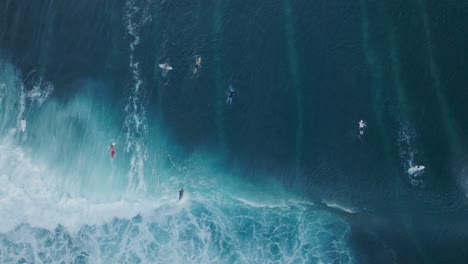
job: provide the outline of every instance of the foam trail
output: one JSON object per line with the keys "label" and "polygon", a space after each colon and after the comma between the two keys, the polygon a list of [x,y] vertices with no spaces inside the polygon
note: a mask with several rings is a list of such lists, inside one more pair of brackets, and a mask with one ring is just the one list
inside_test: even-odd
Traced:
{"label": "foam trail", "polygon": [[53,92],[54,91],[54,87],[52,83],[46,81],[45,82],[43,77],[40,77],[38,81],[35,83],[31,89],[26,95],[31,102],[32,103],[36,103],[37,106],[41,106],[46,100]]}
{"label": "foam trail", "polygon": [[126,152],[131,153],[130,162],[130,169],[128,175],[129,184],[128,186],[129,190],[146,191],[146,186],[144,180],[144,168],[147,155],[146,140],[148,131],[146,116],[146,111],[144,101],[144,85],[141,74],[140,64],[135,57],[135,51],[140,42],[140,28],[151,18],[140,8],[139,8],[133,0],[127,0],[125,7],[125,24],[129,34],[133,40],[130,42],[129,65],[131,70],[133,81],[131,94],[127,104],[124,109],[125,115],[124,126],[125,134]]}
{"label": "foam trail", "polygon": [[398,135],[398,145],[400,149],[400,157],[403,163],[403,169],[405,174],[408,174],[412,187],[423,187],[424,183],[422,177],[423,171],[410,175],[407,172],[409,168],[414,166],[413,162],[417,151],[414,142],[415,132],[410,126],[408,114],[409,113],[408,106],[409,106],[405,91],[404,83],[401,76],[401,64],[399,56],[400,53],[398,44],[395,35],[395,31],[392,22],[389,20],[386,8],[384,2],[381,2],[384,16],[388,22],[386,23],[387,27],[388,37],[391,52],[390,56],[392,68],[393,78],[395,83],[398,102],[398,106],[400,107],[400,129]]}
{"label": "foam trail", "polygon": [[[0,64],[0,106],[3,113],[0,132],[8,128],[10,120],[10,115],[15,111],[16,118],[15,123],[18,131],[20,131],[20,122],[23,117],[27,118],[28,113],[33,109],[41,106],[53,92],[54,86],[49,82],[44,81],[44,77],[41,77],[33,84],[31,89],[27,92],[27,87],[22,82],[19,76],[20,74],[16,72],[14,68],[8,63],[1,61]],[[14,109],[13,105],[17,105],[16,109]]]}
{"label": "foam trail", "polygon": [[8,114],[6,107],[5,108],[6,104],[7,97],[6,99],[7,94],[6,89],[6,84],[2,82],[1,84],[0,82],[0,109],[3,114],[2,120],[4,121],[0,127],[0,131],[2,131],[5,126],[6,117]]}
{"label": "foam trail", "polygon": [[[381,67],[378,63],[376,58],[375,51],[371,45],[371,42],[369,34],[370,28],[370,24],[368,14],[368,10],[367,5],[365,0],[360,0],[362,23],[362,28],[363,50],[365,57],[365,59],[371,70],[371,75],[374,81],[379,80],[380,82],[381,76]],[[380,91],[380,89],[377,90]]]}
{"label": "foam trail", "polygon": [[216,108],[216,124],[218,140],[221,152],[224,153],[226,149],[226,133],[224,127],[224,113],[225,101],[223,92],[226,88],[222,82],[221,62],[220,53],[220,46],[219,42],[221,41],[221,22],[223,6],[222,5],[222,1],[215,1],[214,21],[213,28],[215,41],[213,51],[215,67],[215,83],[216,95],[217,101],[215,102]]}
{"label": "foam trail", "polygon": [[11,125],[11,121],[10,116],[15,115],[13,114],[17,109],[13,106],[16,104],[19,97],[18,89],[16,88],[19,84],[16,71],[14,69],[10,64],[5,63],[0,59],[0,113],[1,123],[0,132],[3,132],[9,130]]}
{"label": "foam trail", "polygon": [[327,206],[331,208],[337,209],[344,212],[352,214],[360,212],[360,210],[356,208],[352,208],[346,207],[337,203],[333,202],[323,201],[323,203]]}
{"label": "foam trail", "polygon": [[445,96],[442,91],[443,88],[441,82],[441,74],[436,61],[433,41],[430,26],[429,17],[423,0],[418,0],[417,2],[421,12],[420,12],[423,23],[426,40],[427,54],[429,65],[430,72],[433,82],[433,86],[435,90],[439,104],[441,112],[441,118],[443,122],[443,126],[446,134],[450,149],[458,156],[462,152],[461,143],[462,141],[457,129],[456,123],[451,114]]}
{"label": "foam trail", "polygon": [[370,24],[368,12],[368,8],[366,0],[360,0],[362,23],[362,27],[363,51],[365,58],[365,60],[368,65],[370,70],[371,80],[371,87],[374,95],[372,100],[374,112],[376,115],[376,119],[377,123],[376,126],[379,131],[379,133],[383,139],[383,152],[385,156],[386,161],[390,161],[390,152],[389,141],[387,140],[389,137],[383,121],[383,115],[382,117],[383,110],[382,89],[382,64],[378,61],[375,48],[371,43],[370,30]]}
{"label": "foam trail", "polygon": [[414,146],[414,140],[415,134],[413,130],[411,130],[409,126],[402,123],[400,131],[399,130],[398,144],[400,151],[400,158],[402,162],[403,172],[408,175],[408,179],[410,180],[410,184],[414,187],[424,187],[424,183],[422,175],[423,175],[424,171],[419,171],[410,176],[407,170],[415,165],[415,159],[417,152]]}
{"label": "foam trail", "polygon": [[405,86],[401,76],[401,72],[402,72],[401,68],[400,55],[399,57],[400,51],[399,46],[395,34],[395,30],[392,21],[390,21],[384,2],[381,2],[382,7],[387,27],[387,33],[388,40],[390,47],[390,56],[393,76],[393,80],[395,84],[398,102],[398,105],[401,109],[401,117],[406,120],[409,118],[407,116],[409,112],[408,109],[408,102],[405,91]]}
{"label": "foam trail", "polygon": [[[46,101],[49,96],[53,93],[54,87],[51,82],[44,81],[44,77],[39,77],[39,80],[33,84],[33,87],[26,93],[26,86],[22,83],[19,84],[20,90],[18,105],[17,122],[18,129],[20,126],[20,122],[22,118],[28,119],[27,116],[26,110],[29,109],[27,112],[30,112],[34,106],[39,107]],[[27,99],[31,102],[28,105]]]}
{"label": "foam trail", "polygon": [[293,23],[293,17],[291,5],[289,0],[285,0],[285,6],[286,30],[288,45],[288,54],[290,74],[292,78],[294,92],[296,96],[296,107],[297,125],[295,129],[295,151],[296,155],[295,160],[295,171],[296,177],[300,172],[302,160],[302,150],[304,127],[303,109],[302,86],[299,74],[299,66],[298,57],[295,45],[295,33]]}
{"label": "foam trail", "polygon": [[21,130],[21,126],[20,124],[21,120],[24,116],[24,114],[26,107],[26,96],[24,90],[24,86],[22,83],[20,86],[20,93],[18,103],[18,107],[17,120],[17,127],[19,132]]}

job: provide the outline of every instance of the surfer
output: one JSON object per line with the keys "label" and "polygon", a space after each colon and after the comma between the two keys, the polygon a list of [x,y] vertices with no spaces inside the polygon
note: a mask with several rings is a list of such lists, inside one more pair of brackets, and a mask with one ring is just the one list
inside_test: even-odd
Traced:
{"label": "surfer", "polygon": [[412,175],[417,172],[420,171],[424,170],[425,168],[425,166],[421,166],[415,165],[417,166],[414,166],[408,169],[408,174]]}
{"label": "surfer", "polygon": [[110,151],[111,157],[113,160],[116,153],[115,148],[115,143],[113,142],[110,146]]}
{"label": "surfer", "polygon": [[161,76],[165,78],[166,78],[169,71],[173,70],[173,68],[167,63],[162,63],[164,64],[159,64],[159,66],[162,70]]}
{"label": "surfer", "polygon": [[169,64],[165,63],[163,65],[163,69],[168,71],[169,70],[173,69],[172,68]]}
{"label": "surfer", "polygon": [[168,63],[162,63],[164,64],[159,64],[159,67],[165,71],[166,72],[167,72],[173,69]]}
{"label": "surfer", "polygon": [[194,72],[195,75],[200,67],[201,69],[201,58],[200,56],[196,56],[195,67],[193,72]]}
{"label": "surfer", "polygon": [[179,192],[179,200],[181,200],[183,198],[184,190],[182,187],[181,190]]}
{"label": "surfer", "polygon": [[360,135],[363,135],[364,133],[364,128],[367,127],[366,123],[362,120],[360,120],[359,123],[359,129]]}
{"label": "surfer", "polygon": [[227,98],[226,103],[231,104],[232,104],[232,100],[234,95],[236,92],[236,90],[231,86],[233,85],[230,85],[228,90],[227,93]]}
{"label": "surfer", "polygon": [[26,121],[24,117],[20,120],[20,126],[23,133],[26,131]]}

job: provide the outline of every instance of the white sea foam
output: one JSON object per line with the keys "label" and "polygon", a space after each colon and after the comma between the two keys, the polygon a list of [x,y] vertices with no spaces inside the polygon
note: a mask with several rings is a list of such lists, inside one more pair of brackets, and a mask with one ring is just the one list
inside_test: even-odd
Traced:
{"label": "white sea foam", "polygon": [[[13,107],[19,98],[15,95],[1,100],[8,103],[5,127],[0,132],[0,233],[0,263],[237,263],[352,263],[353,259],[345,241],[349,233],[349,226],[331,213],[319,210],[310,203],[289,198],[280,201],[270,200],[260,203],[253,199],[259,190],[246,191],[236,197],[225,190],[230,186],[219,182],[224,176],[213,176],[209,169],[198,171],[197,168],[211,168],[209,159],[203,157],[196,159],[196,167],[169,157],[170,168],[168,173],[163,166],[157,167],[159,195],[123,191],[119,199],[114,196],[123,190],[114,187],[113,182],[119,180],[117,171],[123,167],[109,163],[108,158],[101,144],[107,133],[94,109],[95,104],[85,96],[70,100],[66,106],[61,106],[53,100],[44,103],[37,115],[38,121],[32,124],[37,141],[24,144],[17,140],[15,124],[17,107]],[[177,189],[186,184],[186,193],[181,201],[177,201]],[[111,113],[102,112],[103,120],[110,120]],[[93,192],[102,193],[103,199],[96,198]],[[238,182],[237,187],[246,185]]]}
{"label": "white sea foam", "polygon": [[[162,184],[161,190],[169,190],[158,197],[146,196],[134,197],[124,196],[117,200],[100,201],[68,193],[57,186],[57,178],[63,176],[53,174],[49,164],[39,163],[30,159],[30,150],[15,144],[13,131],[0,140],[0,152],[9,154],[0,156],[0,167],[4,168],[0,177],[0,215],[7,215],[0,224],[0,263],[20,261],[49,263],[54,262],[122,263],[138,262],[147,263],[231,263],[235,262],[250,263],[266,262],[331,263],[352,263],[353,259],[346,244],[349,226],[329,213],[317,210],[310,202],[287,199],[283,201],[259,203],[248,197],[233,197],[214,180],[207,180],[199,176],[186,191],[182,200],[178,202],[175,187],[181,184],[179,177],[170,178]],[[184,171],[188,166],[180,166]],[[6,250],[12,247],[16,250]]]}
{"label": "white sea foam", "polygon": [[333,202],[322,201],[329,207],[337,209],[343,211],[347,213],[353,214],[359,212],[360,210],[356,208],[352,208],[346,207],[337,203]]}
{"label": "white sea foam", "polygon": [[258,208],[287,208],[293,206],[311,206],[315,205],[311,202],[305,201],[290,200],[286,201],[281,201],[278,203],[261,203],[252,201],[244,198],[236,197],[235,199],[251,207]]}
{"label": "white sea foam", "polygon": [[46,81],[41,76],[33,85],[30,89],[29,91],[25,91],[22,89],[23,102],[25,103],[25,99],[27,98],[33,103],[37,104],[37,106],[41,106],[50,96],[53,92],[54,91],[54,87],[52,83]]}
{"label": "white sea foam", "polygon": [[[176,192],[172,195],[168,193],[157,199],[149,197],[142,198],[123,197],[119,200],[102,202],[79,196],[75,197],[59,190],[47,165],[40,165],[28,158],[28,151],[13,144],[13,137],[1,139],[0,151],[10,153],[0,158],[0,167],[7,168],[7,173],[0,174],[0,214],[9,216],[0,223],[0,261],[9,262],[22,259],[39,262],[81,261],[95,263],[118,263],[133,262],[154,263],[213,263],[296,262],[353,263],[345,241],[350,228],[331,214],[317,210],[308,202],[289,200],[284,202],[259,204],[246,197],[232,199],[230,195],[222,192],[213,181],[198,181],[192,186],[194,193],[187,190],[182,201],[177,200]],[[18,250],[6,251],[12,244]]]}
{"label": "white sea foam", "polygon": [[21,147],[13,144],[14,140],[13,133],[0,140],[0,153],[9,153],[0,156],[0,198],[0,215],[4,216],[0,228],[0,232],[6,232],[21,223],[28,223],[33,226],[52,229],[59,224],[67,227],[71,231],[76,231],[84,224],[97,224],[109,221],[114,217],[132,217],[141,212],[147,212],[156,205],[151,201],[135,201],[123,200],[108,202],[93,201],[82,197],[73,197],[62,191],[53,183],[57,176],[49,174],[47,166],[42,166],[33,161],[28,157],[28,153]]}
{"label": "white sea foam", "polygon": [[418,171],[413,173],[408,173],[413,171],[409,169],[414,166],[415,159],[417,154],[417,151],[414,145],[414,139],[415,135],[414,131],[410,129],[409,125],[401,124],[401,128],[399,132],[398,143],[400,150],[400,156],[403,166],[403,171],[407,174],[411,184],[414,187],[424,187],[424,182],[422,176],[424,172],[423,170]]}
{"label": "white sea foam", "polygon": [[[30,150],[15,143],[13,130],[1,139],[0,152],[9,154],[0,156],[0,167],[4,169],[0,175],[0,214],[8,217],[2,218],[0,226],[0,262],[6,263],[18,261],[50,263],[55,262],[124,263],[136,262],[149,263],[231,263],[235,262],[250,263],[266,262],[331,263],[352,263],[353,259],[345,243],[350,227],[329,213],[317,210],[310,202],[287,199],[283,201],[259,203],[248,197],[233,197],[214,180],[195,179],[181,201],[177,201],[177,193],[174,186],[180,186],[180,177],[169,178],[160,189],[169,190],[158,197],[146,196],[134,197],[124,196],[117,200],[100,201],[79,195],[69,194],[57,184],[57,179],[63,175],[53,175],[49,164],[30,159]],[[180,166],[180,170],[191,169],[187,166]],[[16,250],[6,250],[12,247]]]}
{"label": "white sea foam", "polygon": [[140,192],[146,191],[146,185],[144,180],[145,170],[145,163],[148,158],[146,143],[148,132],[148,127],[146,117],[146,110],[144,100],[144,83],[141,74],[141,69],[140,64],[136,58],[135,51],[140,42],[140,29],[152,18],[146,13],[144,8],[140,7],[132,0],[127,0],[125,7],[125,14],[124,19],[128,34],[131,38],[130,44],[129,61],[129,65],[131,70],[133,82],[131,89],[131,93],[127,104],[124,109],[125,114],[124,127],[126,151],[131,153],[130,168],[128,175],[129,186],[129,190],[134,190]]}

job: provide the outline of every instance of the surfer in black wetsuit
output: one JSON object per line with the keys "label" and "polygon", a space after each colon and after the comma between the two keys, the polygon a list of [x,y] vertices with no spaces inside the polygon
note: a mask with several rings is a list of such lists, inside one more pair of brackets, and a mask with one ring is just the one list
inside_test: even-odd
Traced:
{"label": "surfer in black wetsuit", "polygon": [[231,86],[233,85],[230,85],[228,90],[227,93],[227,98],[226,103],[231,104],[232,104],[232,100],[234,95],[236,92],[236,90]]}
{"label": "surfer in black wetsuit", "polygon": [[179,200],[181,200],[183,198],[184,190],[182,187],[181,190],[179,192]]}

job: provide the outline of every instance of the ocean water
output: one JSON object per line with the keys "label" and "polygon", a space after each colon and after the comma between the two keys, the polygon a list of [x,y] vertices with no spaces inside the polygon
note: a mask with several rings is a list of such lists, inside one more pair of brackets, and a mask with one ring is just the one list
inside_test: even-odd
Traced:
{"label": "ocean water", "polygon": [[[129,0],[103,1],[4,0],[0,2],[0,263],[468,263],[468,113],[467,107],[468,60],[468,0],[355,1],[327,1]],[[226,91],[230,84],[237,89],[232,104],[226,104]],[[358,121],[362,119],[368,123],[364,135],[359,136]],[[423,164],[426,170],[410,175],[408,168]],[[195,56],[202,56],[201,68],[194,74]],[[117,155],[110,160],[109,145],[115,141]],[[168,62],[174,70],[164,72],[158,65]],[[21,118],[27,120],[26,132],[21,132]],[[178,200],[178,189],[185,188],[183,200]]]}

